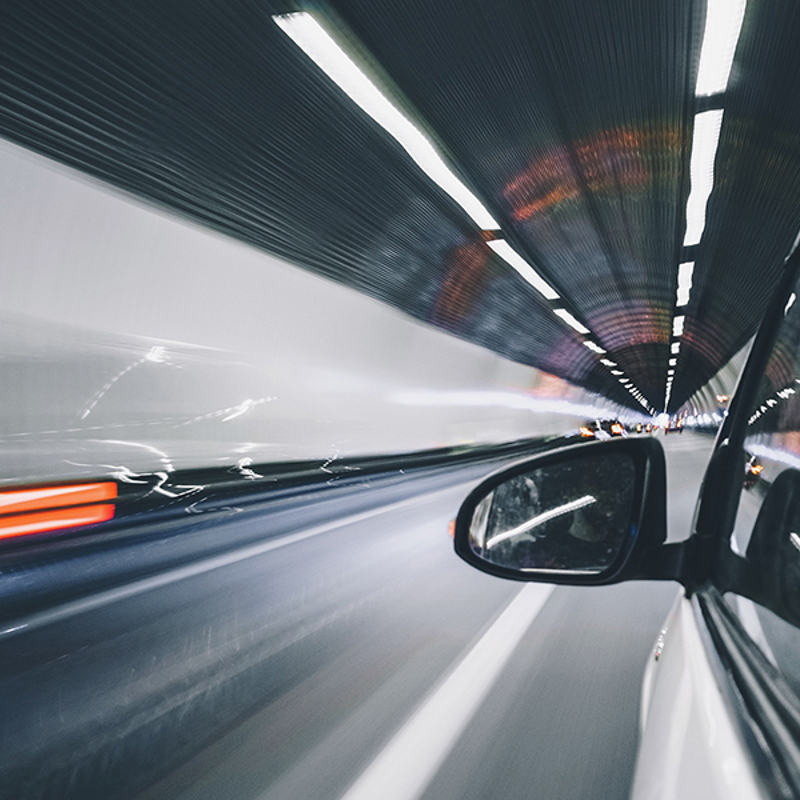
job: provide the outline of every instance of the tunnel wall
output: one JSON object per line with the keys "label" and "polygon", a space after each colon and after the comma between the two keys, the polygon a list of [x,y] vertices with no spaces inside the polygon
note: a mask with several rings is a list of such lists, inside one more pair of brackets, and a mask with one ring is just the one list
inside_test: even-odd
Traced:
{"label": "tunnel wall", "polygon": [[0,294],[0,445],[0,479],[4,482],[109,472],[121,467],[135,471],[412,451],[468,443],[488,443],[553,434],[575,428],[583,419],[620,413],[608,402],[553,377],[423,325],[384,304],[131,197],[5,141],[0,141],[0,172],[4,177],[0,223],[3,290]]}
{"label": "tunnel wall", "polygon": [[725,416],[730,399],[734,395],[739,378],[749,355],[753,340],[753,338],[742,348],[702,387],[682,406],[679,413],[687,418],[692,426],[707,433],[715,433]]}

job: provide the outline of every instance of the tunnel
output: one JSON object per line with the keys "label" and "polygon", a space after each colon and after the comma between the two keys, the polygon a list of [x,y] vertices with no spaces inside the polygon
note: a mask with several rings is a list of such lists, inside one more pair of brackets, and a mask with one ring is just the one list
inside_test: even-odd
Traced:
{"label": "tunnel", "polygon": [[[703,533],[697,498],[706,469],[733,439],[734,395],[748,392],[745,365],[795,301],[777,301],[800,239],[800,11],[790,0],[463,0],[199,0],[7,1],[0,30],[0,697],[0,798],[140,798],[144,800],[448,800],[650,796],[642,788],[641,678],[680,587],[656,571],[629,583],[591,588],[500,580],[471,569],[453,553],[454,521],[464,498],[489,475],[562,448],[655,440],[666,455],[667,544]],[[748,420],[752,425],[794,394],[794,352],[788,343],[767,369],[770,395]],[[759,436],[747,453],[772,486],[769,459],[800,466],[800,444]]]}

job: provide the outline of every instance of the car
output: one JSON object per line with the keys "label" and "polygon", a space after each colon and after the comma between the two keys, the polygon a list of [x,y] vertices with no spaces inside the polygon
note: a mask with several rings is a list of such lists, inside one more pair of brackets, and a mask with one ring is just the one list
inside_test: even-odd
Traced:
{"label": "car", "polygon": [[789,257],[779,286],[764,316],[723,420],[701,485],[692,529],[682,541],[666,541],[667,502],[665,460],[661,443],[651,436],[585,441],[560,445],[489,476],[467,496],[458,514],[454,534],[455,552],[470,565],[501,578],[591,587],[635,580],[673,581],[680,585],[679,595],[654,645],[642,679],[640,740],[632,796],[635,800],[800,798],[800,476],[800,310],[791,300],[800,291],[798,250]]}
{"label": "car", "polygon": [[745,466],[744,488],[751,489],[755,487],[759,482],[760,476],[763,471],[763,464],[761,464],[757,455],[751,455]]}
{"label": "car", "polygon": [[585,439],[592,439],[605,440],[612,437],[625,437],[628,435],[623,424],[618,420],[598,420],[592,422],[588,422],[579,428],[580,436]]}

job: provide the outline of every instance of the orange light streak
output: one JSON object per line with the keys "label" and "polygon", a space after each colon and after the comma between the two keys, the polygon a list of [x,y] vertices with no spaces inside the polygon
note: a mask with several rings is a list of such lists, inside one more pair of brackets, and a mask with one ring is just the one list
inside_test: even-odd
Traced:
{"label": "orange light streak", "polygon": [[111,504],[101,504],[103,505],[84,506],[0,517],[0,539],[14,537],[66,528],[99,523],[112,519],[115,512],[115,506]]}
{"label": "orange light streak", "polygon": [[115,499],[117,495],[117,485],[113,482],[96,483],[61,486],[41,487],[29,489],[6,491],[0,491],[0,514],[17,513],[45,509],[49,509],[107,501]]}
{"label": "orange light streak", "polygon": [[50,531],[99,523],[114,518],[115,504],[107,502],[117,499],[117,485],[113,482],[90,483],[41,487],[0,491],[0,539],[9,538]]}

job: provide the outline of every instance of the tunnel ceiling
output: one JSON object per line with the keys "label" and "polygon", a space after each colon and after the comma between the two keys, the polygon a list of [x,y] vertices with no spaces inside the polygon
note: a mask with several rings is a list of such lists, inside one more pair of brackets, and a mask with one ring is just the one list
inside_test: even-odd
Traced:
{"label": "tunnel ceiling", "polygon": [[[726,89],[709,97],[695,95],[707,11],[704,2],[617,0],[460,0],[337,0],[329,5],[302,6],[275,1],[6,3],[0,34],[0,135],[399,308],[424,322],[638,408],[622,381],[629,380],[656,411],[663,408],[669,358],[677,358],[670,408],[676,409],[715,374],[753,333],[800,225],[800,7],[792,0],[749,0]],[[382,90],[433,142],[498,223],[500,230],[484,231],[412,161],[400,144],[344,94],[274,22],[273,15],[310,10],[337,35]],[[698,113],[722,109],[723,116],[704,231],[698,244],[686,246],[685,231],[693,135]],[[486,244],[503,237],[557,292],[561,299],[549,302]],[[679,263],[695,263],[689,305],[675,310]],[[591,331],[580,335],[553,312],[562,306]],[[673,317],[685,316],[682,335],[674,335]],[[583,345],[587,337],[607,354]]]}

